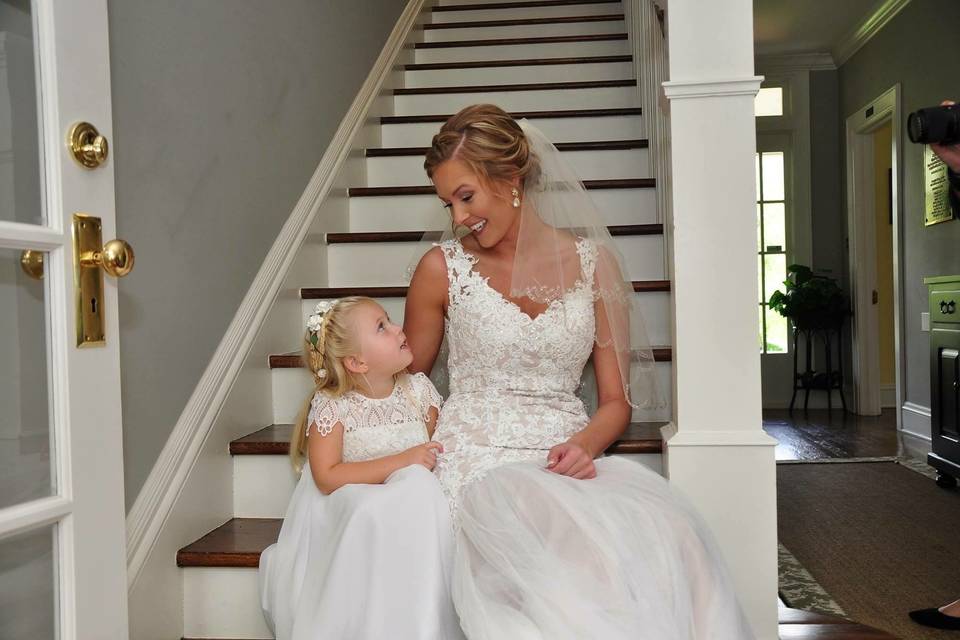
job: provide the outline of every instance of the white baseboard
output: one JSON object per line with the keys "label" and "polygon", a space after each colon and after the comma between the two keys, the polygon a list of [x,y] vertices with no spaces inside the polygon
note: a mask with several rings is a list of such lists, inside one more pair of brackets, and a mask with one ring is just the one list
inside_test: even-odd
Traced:
{"label": "white baseboard", "polygon": [[928,447],[931,440],[931,412],[930,408],[910,402],[905,402],[901,409],[901,433],[906,436],[920,440],[926,443]]}
{"label": "white baseboard", "polygon": [[[342,168],[350,156],[374,106],[382,104],[381,91],[397,77],[393,65],[401,54],[415,24],[422,21],[421,10],[430,0],[410,0],[391,33],[378,58],[341,123],[303,194],[274,242],[210,362],[182,413],[127,518],[128,587],[133,588],[173,512],[189,479],[200,465],[203,450],[235,384],[247,367],[262,368],[265,363],[247,361],[292,268],[301,246],[317,216],[317,212],[335,186]],[[290,320],[299,326],[299,313],[294,312]],[[224,447],[223,459],[228,465],[228,454]],[[269,380],[265,379],[264,384],[269,393]],[[175,562],[171,556],[166,562]]]}

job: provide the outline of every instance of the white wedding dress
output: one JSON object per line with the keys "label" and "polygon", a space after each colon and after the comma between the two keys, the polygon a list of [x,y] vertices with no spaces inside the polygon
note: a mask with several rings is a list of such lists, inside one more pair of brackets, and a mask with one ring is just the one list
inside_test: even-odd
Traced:
{"label": "white wedding dress", "polygon": [[[381,640],[388,638],[419,640],[463,640],[452,602],[449,583],[453,545],[449,508],[434,475],[422,465],[412,465],[392,473],[383,484],[348,484],[325,496],[317,487],[306,464],[291,499],[277,542],[262,553],[259,570],[261,603],[266,621],[278,640]],[[429,440],[424,422],[430,407],[441,407],[441,397],[424,374],[416,374],[397,384],[388,398],[369,399],[353,391],[335,400],[320,392],[313,397],[307,425],[315,425],[310,437],[326,437],[337,422],[343,423],[343,461],[354,462],[391,455]]]}
{"label": "white wedding dress", "polygon": [[721,558],[705,524],[671,490],[664,478],[636,462],[610,456],[596,461],[597,478],[579,481],[545,470],[547,450],[584,428],[589,418],[576,392],[595,339],[592,287],[597,255],[596,245],[581,239],[577,244],[582,277],[575,287],[533,319],[492,287],[472,268],[477,260],[456,239],[439,243],[447,261],[449,301],[445,331],[448,349],[449,390],[434,438],[445,446],[435,471],[450,504],[457,536],[453,576],[453,597],[463,630],[470,640],[582,639],[611,640],[749,640],[754,637],[743,616]]}

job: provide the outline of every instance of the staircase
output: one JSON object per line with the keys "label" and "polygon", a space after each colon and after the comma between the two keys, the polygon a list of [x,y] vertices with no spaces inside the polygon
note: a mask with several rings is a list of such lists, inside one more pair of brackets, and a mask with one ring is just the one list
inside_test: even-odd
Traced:
{"label": "staircase", "polygon": [[[464,106],[480,102],[498,104],[517,118],[527,117],[554,141],[583,179],[622,253],[653,344],[670,345],[670,287],[665,260],[664,233],[650,161],[621,0],[543,0],[539,1],[439,0],[414,47],[414,62],[403,67],[403,88],[393,90],[393,115],[380,118],[379,147],[363,149],[366,180],[348,188],[348,231],[310,235],[303,250],[319,257],[317,286],[300,289],[301,328],[318,299],[364,294],[378,300],[396,321],[402,320],[406,289],[404,275],[415,251],[426,251],[430,245],[416,246],[422,232],[448,223],[421,165],[426,147],[444,120]],[[229,443],[233,472],[233,518],[179,551],[176,564],[182,568],[185,638],[270,638],[258,605],[257,570],[260,552],[276,539],[296,479],[290,468],[286,449],[295,415],[312,388],[312,379],[303,369],[298,352],[273,354],[269,359],[274,422]],[[669,408],[659,411],[636,411],[629,429],[606,453],[631,457],[660,472],[662,443],[659,428],[672,416]],[[654,349],[662,389],[670,389],[671,348],[665,345]],[[798,629],[814,618],[784,609],[783,622]],[[856,626],[816,618],[819,626]],[[298,345],[297,335],[290,335],[291,349]],[[819,637],[794,633],[790,638]],[[848,636],[878,639],[883,635]]]}

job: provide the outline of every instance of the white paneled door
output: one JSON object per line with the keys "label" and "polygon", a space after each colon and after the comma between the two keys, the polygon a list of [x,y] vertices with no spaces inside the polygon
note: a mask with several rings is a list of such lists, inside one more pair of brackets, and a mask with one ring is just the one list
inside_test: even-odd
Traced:
{"label": "white paneled door", "polygon": [[[132,253],[116,242],[101,252],[102,243],[115,239],[114,172],[108,144],[113,141],[106,0],[0,0],[0,638],[15,640],[119,638],[127,637],[126,579],[118,327],[116,277],[132,265]],[[75,152],[67,141],[79,122],[90,123],[98,132],[79,130]],[[98,238],[95,217],[103,224]]]}

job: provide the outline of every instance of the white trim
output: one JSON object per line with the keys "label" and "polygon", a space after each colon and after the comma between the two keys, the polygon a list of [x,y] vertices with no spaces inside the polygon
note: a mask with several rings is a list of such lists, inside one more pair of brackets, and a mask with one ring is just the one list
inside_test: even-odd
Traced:
{"label": "white trim", "polygon": [[61,231],[45,226],[16,222],[0,221],[0,248],[24,249],[28,248],[46,251],[52,251],[64,246],[65,239]]}
{"label": "white trim", "polygon": [[0,510],[0,539],[48,524],[55,523],[69,515],[73,510],[73,501],[62,496],[52,496],[47,498],[30,501]]}
{"label": "white trim", "polygon": [[906,402],[901,406],[902,422],[899,431],[903,433],[931,444],[932,440],[930,433],[931,425],[931,409],[927,407],[910,402]]}
{"label": "white trim", "polygon": [[667,81],[662,84],[666,97],[670,100],[711,97],[750,95],[756,95],[764,78],[760,76],[752,76],[750,77],[715,80]]}
{"label": "white trim", "polygon": [[909,4],[910,0],[887,0],[878,8],[861,24],[843,37],[833,50],[833,57],[836,62],[837,66],[841,66],[849,60],[853,55],[876,35],[903,9]]}
{"label": "white trim", "polygon": [[747,430],[713,430],[709,429],[695,430],[685,427],[681,432],[674,423],[669,423],[660,428],[664,443],[668,447],[710,447],[721,446],[754,447],[759,446],[774,447],[778,444],[777,440],[763,431],[755,429]]}
{"label": "white trim", "polygon": [[182,413],[127,518],[128,587],[133,587],[170,514],[177,499],[198,459],[203,445],[280,290],[282,284],[321,205],[330,191],[341,167],[352,151],[353,142],[365,123],[366,115],[379,96],[380,89],[392,71],[392,63],[401,51],[425,0],[410,0],[338,129],[305,190],[273,244],[216,351]]}
{"label": "white trim", "polygon": [[[901,117],[902,109],[900,85],[899,83],[846,118],[847,225],[849,241],[848,260],[849,285],[853,311],[851,343],[852,355],[853,408],[857,414],[876,415],[880,410],[880,384],[878,378],[878,329],[871,296],[876,278],[874,228],[872,224],[858,224],[858,219],[872,215],[874,190],[865,186],[873,181],[872,138],[868,135],[887,121],[891,121],[893,145],[891,163],[893,178],[892,216],[893,222],[894,316],[896,406],[904,405],[903,382],[905,378],[902,289],[903,223],[901,198],[902,172],[901,152],[903,141]],[[897,412],[898,430],[901,426],[902,414]],[[857,164],[858,158],[870,158],[869,162]]]}
{"label": "white trim", "polygon": [[836,70],[837,66],[830,52],[810,52],[808,53],[761,55],[755,58],[757,72],[783,72]]}

